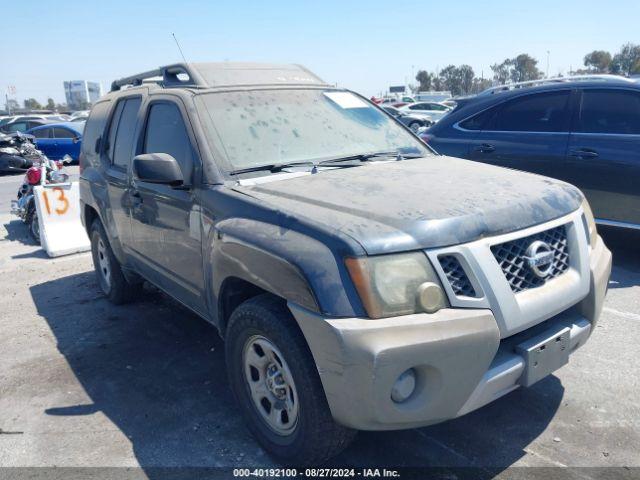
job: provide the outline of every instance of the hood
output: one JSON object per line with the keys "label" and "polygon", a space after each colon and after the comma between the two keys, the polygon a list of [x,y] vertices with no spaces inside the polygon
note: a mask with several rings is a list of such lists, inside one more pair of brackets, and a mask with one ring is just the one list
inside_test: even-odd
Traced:
{"label": "hood", "polygon": [[375,162],[352,168],[335,169],[312,174],[246,186],[235,186],[235,190],[254,197],[288,213],[305,217],[347,234],[360,243],[369,255],[439,247],[469,242],[483,237],[506,233],[536,225],[559,217],[578,209],[583,197],[578,189],[566,183],[536,175],[445,156],[432,156],[427,158],[388,162]]}

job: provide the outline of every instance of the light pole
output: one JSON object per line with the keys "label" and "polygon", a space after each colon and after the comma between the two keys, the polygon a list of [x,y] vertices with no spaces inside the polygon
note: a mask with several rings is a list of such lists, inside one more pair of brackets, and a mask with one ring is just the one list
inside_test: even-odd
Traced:
{"label": "light pole", "polygon": [[547,50],[547,61],[546,74],[546,78],[549,78],[549,62],[550,52],[551,51]]}

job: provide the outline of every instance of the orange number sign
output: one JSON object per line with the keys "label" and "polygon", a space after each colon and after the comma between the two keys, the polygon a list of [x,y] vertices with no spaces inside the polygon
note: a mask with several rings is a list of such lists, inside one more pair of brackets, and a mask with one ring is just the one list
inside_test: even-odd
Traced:
{"label": "orange number sign", "polygon": [[[66,213],[69,207],[69,202],[64,193],[63,189],[59,187],[54,187],[52,190],[58,193],[56,200],[60,206],[57,206],[54,211],[59,215]],[[51,208],[46,189],[42,191],[44,202],[48,214],[51,215]]]}

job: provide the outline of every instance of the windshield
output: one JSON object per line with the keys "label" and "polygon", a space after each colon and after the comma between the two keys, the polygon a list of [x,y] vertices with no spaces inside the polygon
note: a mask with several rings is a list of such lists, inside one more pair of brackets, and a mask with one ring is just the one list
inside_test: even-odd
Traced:
{"label": "windshield", "polygon": [[198,97],[204,104],[204,124],[213,148],[225,156],[228,171],[261,165],[324,160],[377,152],[399,152],[403,154],[422,156],[432,154],[420,141],[377,108],[350,92],[331,90],[268,90],[215,93],[205,94]]}

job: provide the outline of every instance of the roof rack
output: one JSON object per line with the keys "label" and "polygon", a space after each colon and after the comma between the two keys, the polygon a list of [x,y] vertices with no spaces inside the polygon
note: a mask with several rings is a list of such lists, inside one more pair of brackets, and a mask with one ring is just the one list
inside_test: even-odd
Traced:
{"label": "roof rack", "polygon": [[234,62],[212,63],[178,63],[117,80],[112,83],[110,91],[117,91],[126,86],[139,86],[145,83],[156,83],[163,87],[214,88],[243,87],[276,85],[299,86],[315,86],[328,87],[327,83],[301,65],[292,65]]}
{"label": "roof rack", "polygon": [[186,63],[179,63],[166,66],[113,81],[111,87],[111,91],[117,91],[126,86],[139,86],[145,83],[154,82],[166,87],[178,86],[185,87],[203,88],[208,86],[202,77],[192,68]]}
{"label": "roof rack", "polygon": [[572,81],[620,81],[633,83],[633,79],[615,75],[605,74],[594,74],[590,75],[578,75],[563,77],[558,77],[535,80],[520,82],[505,84],[491,87],[481,92],[479,95],[489,95],[505,91],[548,84],[562,83]]}

